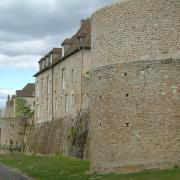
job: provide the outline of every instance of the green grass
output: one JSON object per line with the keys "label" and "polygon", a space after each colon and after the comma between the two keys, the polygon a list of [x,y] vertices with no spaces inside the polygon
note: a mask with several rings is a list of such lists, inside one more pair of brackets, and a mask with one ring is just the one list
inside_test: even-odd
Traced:
{"label": "green grass", "polygon": [[77,180],[81,179],[85,180],[88,179],[111,180],[180,180],[180,169],[177,168],[165,170],[156,170],[144,171],[140,173],[122,175],[118,174],[99,175],[97,174],[87,175],[86,173],[89,169],[90,164],[89,161],[82,160],[72,159],[66,157],[58,156],[30,156],[19,154],[12,154],[10,155],[1,155],[0,158],[0,163],[10,167],[18,169],[23,172],[37,180]]}

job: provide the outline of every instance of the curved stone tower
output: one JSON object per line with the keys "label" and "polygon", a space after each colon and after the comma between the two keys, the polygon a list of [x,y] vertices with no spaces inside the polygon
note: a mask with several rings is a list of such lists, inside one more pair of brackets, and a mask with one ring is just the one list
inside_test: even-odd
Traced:
{"label": "curved stone tower", "polygon": [[154,168],[164,168],[180,164],[180,0],[125,0],[124,1],[108,6],[94,13],[92,17],[92,65],[90,85],[90,96],[91,107],[90,111],[91,125],[90,145],[91,149],[91,169],[98,172],[126,172]]}

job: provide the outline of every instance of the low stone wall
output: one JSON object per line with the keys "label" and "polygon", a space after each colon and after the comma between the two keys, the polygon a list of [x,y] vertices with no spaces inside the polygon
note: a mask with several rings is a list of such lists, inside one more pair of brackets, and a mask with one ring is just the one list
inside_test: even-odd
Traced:
{"label": "low stone wall", "polygon": [[1,139],[0,145],[0,149],[4,151],[18,151],[22,150],[24,142],[24,138],[26,130],[26,129],[28,122],[28,118],[0,118],[0,129],[1,127],[0,134],[0,141]]}
{"label": "low stone wall", "polygon": [[82,113],[78,113],[74,116],[70,116],[48,122],[46,122],[34,125],[29,126],[25,137],[25,151],[26,153],[37,154],[61,154],[78,158],[88,158],[89,156],[89,145],[88,140],[89,126],[88,128],[89,120],[89,112],[85,111]]}

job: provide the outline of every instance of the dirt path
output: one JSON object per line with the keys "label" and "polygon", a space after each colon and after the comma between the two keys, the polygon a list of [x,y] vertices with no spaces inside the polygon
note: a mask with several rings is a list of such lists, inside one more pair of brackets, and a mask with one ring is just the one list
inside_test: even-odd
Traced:
{"label": "dirt path", "polygon": [[11,170],[6,167],[2,166],[1,164],[0,166],[0,180],[31,180],[33,179],[24,176],[17,172]]}

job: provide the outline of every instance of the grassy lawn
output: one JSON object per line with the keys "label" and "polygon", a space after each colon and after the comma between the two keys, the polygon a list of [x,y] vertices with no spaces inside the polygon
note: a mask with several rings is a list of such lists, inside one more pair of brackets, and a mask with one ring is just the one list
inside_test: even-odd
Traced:
{"label": "grassy lawn", "polygon": [[13,154],[11,155],[1,155],[0,158],[0,163],[10,167],[18,169],[25,173],[29,176],[34,177],[34,179],[41,180],[70,180],[89,179],[112,180],[180,180],[180,169],[176,168],[175,169],[163,170],[156,170],[146,171],[139,173],[123,175],[117,174],[100,175],[96,174],[88,175],[86,173],[89,169],[90,164],[89,161],[80,160],[67,158],[68,157],[56,156],[29,156],[18,154]]}

